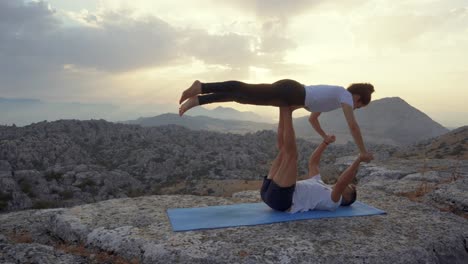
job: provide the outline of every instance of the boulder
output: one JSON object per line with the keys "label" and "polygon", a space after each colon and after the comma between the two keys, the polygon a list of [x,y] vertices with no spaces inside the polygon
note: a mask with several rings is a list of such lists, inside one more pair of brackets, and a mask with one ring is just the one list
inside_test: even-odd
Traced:
{"label": "boulder", "polygon": [[0,172],[4,172],[5,171],[10,172],[12,168],[11,167],[10,163],[8,161],[4,160],[0,160]]}
{"label": "boulder", "polygon": [[455,210],[461,213],[468,215],[468,176],[463,178],[452,182],[439,187],[430,194],[429,195],[430,199],[431,199],[447,209]]}
{"label": "boulder", "polygon": [[67,254],[50,246],[43,245],[35,243],[29,244],[2,244],[0,241],[0,263],[10,264],[17,263],[30,263],[53,264],[82,264],[87,263],[85,258],[75,255]]}

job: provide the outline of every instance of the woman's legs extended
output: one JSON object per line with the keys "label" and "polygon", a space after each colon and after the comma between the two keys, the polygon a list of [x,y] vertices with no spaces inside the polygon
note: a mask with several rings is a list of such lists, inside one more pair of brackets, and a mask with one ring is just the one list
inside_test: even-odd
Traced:
{"label": "woman's legs extended", "polygon": [[188,89],[183,94],[181,98],[181,102],[186,98],[190,97],[186,102],[181,105],[179,113],[181,115],[192,107],[199,105],[222,102],[236,102],[244,104],[280,106],[291,106],[293,105],[300,106],[304,105],[305,95],[305,90],[303,85],[293,80],[279,80],[272,84],[250,84],[238,81],[232,81],[209,83],[201,83],[197,81]]}
{"label": "woman's legs extended", "polygon": [[233,101],[244,104],[265,105],[278,106],[303,105],[305,98],[305,91],[303,85],[293,80],[283,80],[270,84],[252,84],[236,81],[232,81],[213,83],[204,83],[201,88],[202,94],[198,96],[200,105],[219,102]]}

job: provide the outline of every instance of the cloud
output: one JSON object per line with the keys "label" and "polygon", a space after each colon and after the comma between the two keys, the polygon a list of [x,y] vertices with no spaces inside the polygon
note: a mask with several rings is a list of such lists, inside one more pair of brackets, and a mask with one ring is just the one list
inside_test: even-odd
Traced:
{"label": "cloud", "polygon": [[[208,63],[226,65],[247,66],[256,60],[257,41],[255,36],[243,35],[231,32],[215,35],[199,29],[179,29],[154,16],[134,18],[132,12],[127,10],[111,11],[97,14],[88,13],[81,19],[89,24],[85,26],[63,26],[56,17],[54,11],[44,2],[32,2],[24,4],[19,0],[9,0],[0,4],[0,35],[3,41],[0,45],[0,54],[8,58],[8,64],[16,63],[18,67],[24,67],[24,71],[32,70],[25,65],[17,64],[21,59],[29,60],[31,65],[38,61],[60,70],[65,65],[72,65],[76,67],[89,68],[105,72],[122,72],[135,70],[141,68],[162,66],[181,61],[191,56]],[[281,49],[292,46],[286,38],[282,38],[269,34],[263,43],[262,53],[276,50],[272,42],[276,42]]]}
{"label": "cloud", "polygon": [[[270,58],[277,62],[281,62],[287,52],[292,51],[299,46],[296,40],[290,34],[293,30],[290,25],[291,21],[300,16],[305,15],[316,14],[320,15],[325,13],[336,12],[347,13],[354,9],[362,6],[370,0],[352,0],[336,2],[321,0],[298,0],[294,1],[274,0],[250,0],[220,1],[210,0],[213,5],[231,7],[254,16],[256,23],[261,25],[257,36],[259,40],[258,53],[267,54],[264,58]],[[320,23],[323,21],[309,21],[309,23]]]}
{"label": "cloud", "polygon": [[152,17],[138,20],[129,18],[124,14],[112,12],[101,15],[102,22],[98,22],[96,27],[78,27],[61,31],[56,37],[56,44],[53,48],[53,52],[50,56],[56,55],[58,60],[64,64],[73,64],[84,67],[89,67],[112,72],[127,71],[145,67],[150,67],[162,65],[170,63],[178,57],[178,47],[177,42],[180,37],[180,33],[168,24],[158,18]]}
{"label": "cloud", "polygon": [[450,2],[429,0],[424,3],[414,0],[408,0],[401,2],[385,2],[385,4],[377,5],[373,2],[368,3],[367,10],[374,6],[374,12],[361,16],[355,13],[350,14],[353,23],[351,27],[357,44],[366,44],[371,47],[379,49],[386,48],[395,48],[406,51],[413,50],[422,50],[431,49],[436,46],[445,45],[442,43],[455,39],[460,39],[466,33],[468,22],[468,9],[463,1],[452,1]]}
{"label": "cloud", "polygon": [[428,16],[406,15],[397,15],[395,16],[374,16],[369,18],[362,24],[355,27],[356,39],[358,40],[367,42],[378,47],[384,47],[407,44],[427,32],[433,29],[439,22],[437,17]]}
{"label": "cloud", "polygon": [[177,57],[177,47],[176,42],[180,35],[175,29],[160,19],[153,17],[137,20],[128,18],[125,14],[111,12],[101,15],[102,22],[98,23],[97,27],[84,26],[80,27],[67,27],[61,26],[50,9],[43,2],[12,5],[10,0],[8,6],[0,6],[0,10],[11,11],[7,23],[2,23],[0,35],[7,39],[0,47],[0,53],[10,58],[9,64],[15,64],[23,58],[28,58],[33,65],[35,61],[40,61],[46,64],[52,64],[58,69],[67,64],[75,65],[79,67],[90,68],[105,71],[125,71],[143,67],[165,64]]}
{"label": "cloud", "polygon": [[259,19],[269,21],[267,20],[283,19],[285,22],[297,16],[302,15],[306,13],[315,12],[319,13],[325,11],[330,12],[328,11],[347,13],[356,8],[358,8],[372,0],[357,0],[337,1],[315,0],[297,0],[293,1],[275,0],[244,0],[226,1],[208,0],[214,5],[222,5],[238,9],[245,13],[254,15]]}
{"label": "cloud", "polygon": [[247,66],[256,61],[257,57],[255,53],[255,45],[256,39],[252,36],[235,34],[233,33],[228,33],[224,35],[211,35],[201,31],[193,31],[186,34],[187,39],[183,46],[183,50],[188,54],[198,58],[208,64],[216,64],[236,67],[243,66]]}
{"label": "cloud", "polygon": [[225,1],[218,1],[212,0],[213,5],[214,4],[230,6],[241,9],[245,12],[254,14],[261,18],[265,18],[269,19],[283,17],[292,17],[301,13],[308,11],[325,0],[297,0],[293,1],[275,0],[247,0]]}
{"label": "cloud", "polygon": [[255,36],[245,35],[229,32],[217,35],[209,33],[201,29],[190,29],[177,28],[154,16],[135,17],[131,11],[123,10],[88,13],[81,17],[85,24],[70,26],[60,22],[57,12],[44,1],[24,3],[20,0],[1,0],[0,5],[0,80],[1,78],[0,91],[5,96],[18,96],[48,94],[59,94],[87,92],[91,89],[96,89],[112,76],[141,69],[163,67],[178,65],[187,65],[194,58],[207,64],[216,64],[239,69],[246,68],[251,64],[260,62],[262,58],[257,54],[258,42]]}
{"label": "cloud", "polygon": [[277,19],[264,22],[262,26],[261,33],[261,42],[260,51],[263,53],[271,53],[284,54],[286,51],[294,49],[298,46],[295,41],[288,37],[286,33],[287,29],[285,24],[282,19]]}
{"label": "cloud", "polygon": [[19,34],[32,34],[36,32],[41,33],[58,24],[58,21],[52,17],[55,11],[49,7],[48,3],[42,2],[31,2],[24,4],[20,1],[16,0],[2,0],[0,3],[0,25],[3,31],[10,29],[10,31],[6,33]]}

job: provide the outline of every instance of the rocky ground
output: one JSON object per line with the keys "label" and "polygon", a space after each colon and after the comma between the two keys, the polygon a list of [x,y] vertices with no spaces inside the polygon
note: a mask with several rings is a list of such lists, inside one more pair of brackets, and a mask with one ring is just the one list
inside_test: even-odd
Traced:
{"label": "rocky ground", "polygon": [[[359,173],[358,200],[387,211],[386,215],[362,217],[310,220],[266,225],[173,233],[166,215],[166,208],[205,206],[259,201],[259,191],[247,191],[234,194],[231,198],[185,195],[161,195],[109,200],[65,209],[31,210],[0,215],[0,262],[6,263],[230,263],[465,263],[468,258],[468,183],[468,162],[441,160],[419,161],[389,160],[386,166],[377,163],[364,165]],[[325,171],[340,170],[354,157],[343,157],[326,166]],[[327,181],[333,181],[332,172],[327,176],[323,175]]]}
{"label": "rocky ground", "polygon": [[[422,159],[416,156],[412,159],[396,157],[397,149],[387,146],[371,146],[377,160],[361,166],[357,178],[359,200],[386,211],[386,215],[363,217],[310,220],[267,225],[174,233],[171,229],[166,213],[167,208],[204,206],[259,201],[259,191],[247,191],[230,194],[243,189],[257,189],[259,181],[275,154],[275,133],[267,131],[243,136],[208,132],[195,132],[178,127],[146,128],[114,124],[103,121],[60,121],[51,123],[40,123],[24,128],[0,127],[0,209],[7,213],[0,214],[0,263],[345,263],[467,263],[468,256],[468,160],[454,159]],[[332,183],[354,158],[355,145],[349,144],[342,146],[331,146],[324,155],[321,166],[321,174],[326,182]],[[299,139],[301,176],[305,174],[307,159],[315,145]],[[162,191],[172,189],[173,195],[164,195]]]}

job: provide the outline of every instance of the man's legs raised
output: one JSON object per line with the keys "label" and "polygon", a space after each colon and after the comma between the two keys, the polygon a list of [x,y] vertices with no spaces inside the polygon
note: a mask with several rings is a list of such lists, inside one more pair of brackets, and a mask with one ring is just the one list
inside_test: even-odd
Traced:
{"label": "man's legs raised", "polygon": [[295,134],[292,121],[292,112],[290,107],[280,107],[280,115],[282,119],[283,129],[283,140],[279,155],[281,158],[280,163],[278,168],[272,177],[273,182],[275,182],[278,186],[283,187],[288,187],[292,186],[296,183],[297,177],[297,156],[298,158],[297,150]]}
{"label": "man's legs raised", "polygon": [[282,155],[281,149],[283,145],[284,137],[283,133],[284,127],[284,121],[282,117],[280,108],[278,108],[279,110],[279,118],[277,134],[277,143],[278,153],[276,157],[273,161],[271,166],[267,177],[268,179],[272,179],[273,177],[276,173],[279,168],[280,165],[284,155]]}

